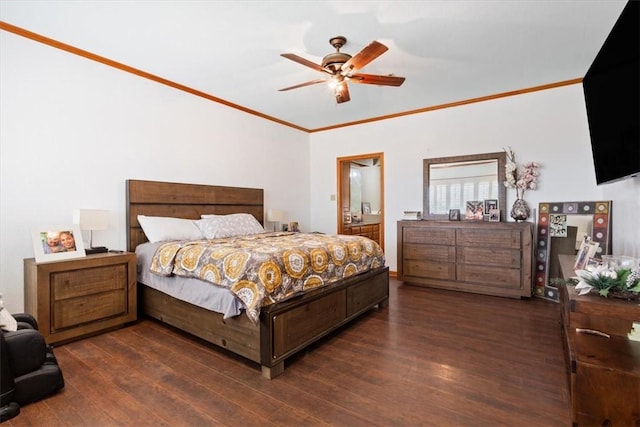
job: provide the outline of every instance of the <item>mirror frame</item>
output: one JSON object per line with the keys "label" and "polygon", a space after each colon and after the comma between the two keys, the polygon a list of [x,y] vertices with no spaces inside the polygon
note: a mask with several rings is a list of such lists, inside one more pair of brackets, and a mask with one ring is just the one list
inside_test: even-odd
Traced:
{"label": "mirror frame", "polygon": [[[471,155],[455,156],[423,159],[423,219],[436,220],[448,220],[448,213],[444,214],[430,214],[429,207],[430,169],[431,165],[451,163],[459,163],[482,160],[497,160],[498,192],[498,199],[500,214],[500,222],[506,221],[506,187],[504,186],[505,176],[506,152],[495,152],[493,153],[487,153]],[[461,211],[461,218],[463,213]]]}
{"label": "mirror frame", "polygon": [[539,204],[537,234],[534,291],[535,296],[555,301],[559,301],[558,289],[550,285],[549,270],[550,239],[549,234],[549,215],[554,214],[581,215],[593,215],[593,221],[592,240],[599,243],[598,251],[596,257],[603,255],[610,254],[611,242],[611,215],[612,201],[580,201],[578,202],[543,202]]}

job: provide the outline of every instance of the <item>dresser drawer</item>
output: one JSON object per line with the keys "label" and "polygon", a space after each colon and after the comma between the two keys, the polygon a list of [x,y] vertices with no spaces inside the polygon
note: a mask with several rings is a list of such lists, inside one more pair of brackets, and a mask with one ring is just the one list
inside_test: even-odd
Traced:
{"label": "dresser drawer", "polygon": [[518,250],[485,247],[465,246],[459,246],[457,254],[457,262],[465,264],[476,264],[490,266],[498,266],[507,268],[520,269],[521,263],[521,252]]}
{"label": "dresser drawer", "polygon": [[403,229],[403,243],[410,243],[434,244],[445,245],[455,245],[455,229],[443,228],[438,229],[434,228],[415,228],[407,227]]}
{"label": "dresser drawer", "polygon": [[415,259],[442,262],[455,262],[456,256],[456,248],[452,246],[417,244],[407,243],[404,247],[403,255],[405,260]]}
{"label": "dresser drawer", "polygon": [[458,229],[456,235],[456,244],[460,246],[472,246],[490,248],[510,248],[520,250],[521,246],[521,232],[517,230],[480,229]]}
{"label": "dresser drawer", "polygon": [[455,264],[451,263],[436,262],[423,260],[404,260],[404,276],[409,277],[430,278],[451,280],[455,280],[456,274]]}
{"label": "dresser drawer", "polygon": [[513,289],[518,289],[522,287],[521,270],[479,265],[465,264],[457,264],[457,280],[463,282],[474,282],[484,286]]}

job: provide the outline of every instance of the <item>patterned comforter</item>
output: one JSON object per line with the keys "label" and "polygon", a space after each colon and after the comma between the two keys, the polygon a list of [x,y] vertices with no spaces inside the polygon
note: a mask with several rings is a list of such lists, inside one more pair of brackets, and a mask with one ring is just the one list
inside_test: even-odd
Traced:
{"label": "patterned comforter", "polygon": [[166,276],[173,275],[197,278],[227,288],[243,302],[248,316],[253,322],[258,323],[261,307],[298,295],[302,292],[327,285],[343,279],[385,265],[384,252],[377,243],[365,237],[357,236],[277,232],[238,237],[191,241],[172,241],[159,246],[153,257],[150,269],[153,273]]}

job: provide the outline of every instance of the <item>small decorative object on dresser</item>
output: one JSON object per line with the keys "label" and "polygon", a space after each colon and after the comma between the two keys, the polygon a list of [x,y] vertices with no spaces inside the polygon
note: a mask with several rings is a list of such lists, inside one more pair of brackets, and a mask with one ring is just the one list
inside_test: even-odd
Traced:
{"label": "small decorative object on dresser", "polygon": [[490,210],[494,209],[499,209],[499,204],[497,199],[485,199],[484,202],[484,212],[485,216],[490,214]]}
{"label": "small decorative object on dresser", "polygon": [[87,256],[81,259],[39,263],[32,258],[24,260],[25,311],[35,316],[38,322],[40,331],[48,344],[65,342],[120,326],[137,319],[136,266],[136,257],[134,253],[124,252],[120,253],[104,253]]}
{"label": "small decorative object on dresser", "polygon": [[362,202],[362,213],[365,214],[370,214],[371,212],[371,206],[369,202]]}
{"label": "small decorative object on dresser", "polygon": [[530,210],[527,204],[523,199],[525,191],[528,189],[535,190],[537,187],[537,181],[540,174],[539,171],[540,165],[535,162],[527,162],[518,168],[513,150],[510,147],[505,150],[506,154],[505,177],[504,186],[508,188],[515,188],[517,197],[511,210],[511,217],[517,221],[522,221],[527,220],[530,214]]}
{"label": "small decorative object on dresser", "polygon": [[466,201],[466,212],[465,219],[470,220],[475,220],[482,221],[484,218],[484,201],[480,200],[474,201]]}
{"label": "small decorative object on dresser", "polygon": [[449,220],[452,221],[459,221],[460,219],[460,210],[458,209],[450,209],[449,212]]}
{"label": "small decorative object on dresser", "polygon": [[514,203],[511,210],[510,214],[513,219],[517,221],[524,221],[529,218],[530,214],[530,210],[525,200],[518,197]]}

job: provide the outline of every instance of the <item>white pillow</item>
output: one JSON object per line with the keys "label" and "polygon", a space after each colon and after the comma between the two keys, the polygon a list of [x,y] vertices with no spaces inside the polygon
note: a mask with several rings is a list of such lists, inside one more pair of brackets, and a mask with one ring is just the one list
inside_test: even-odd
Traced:
{"label": "white pillow", "polygon": [[198,225],[202,234],[206,239],[210,239],[239,236],[251,235],[266,232],[262,226],[253,215],[246,213],[237,213],[239,214],[219,215],[201,215],[202,219]]}
{"label": "white pillow", "polygon": [[198,240],[204,238],[198,225],[201,220],[196,220],[168,217],[159,217],[138,215],[137,218],[146,236],[151,243],[172,240]]}

